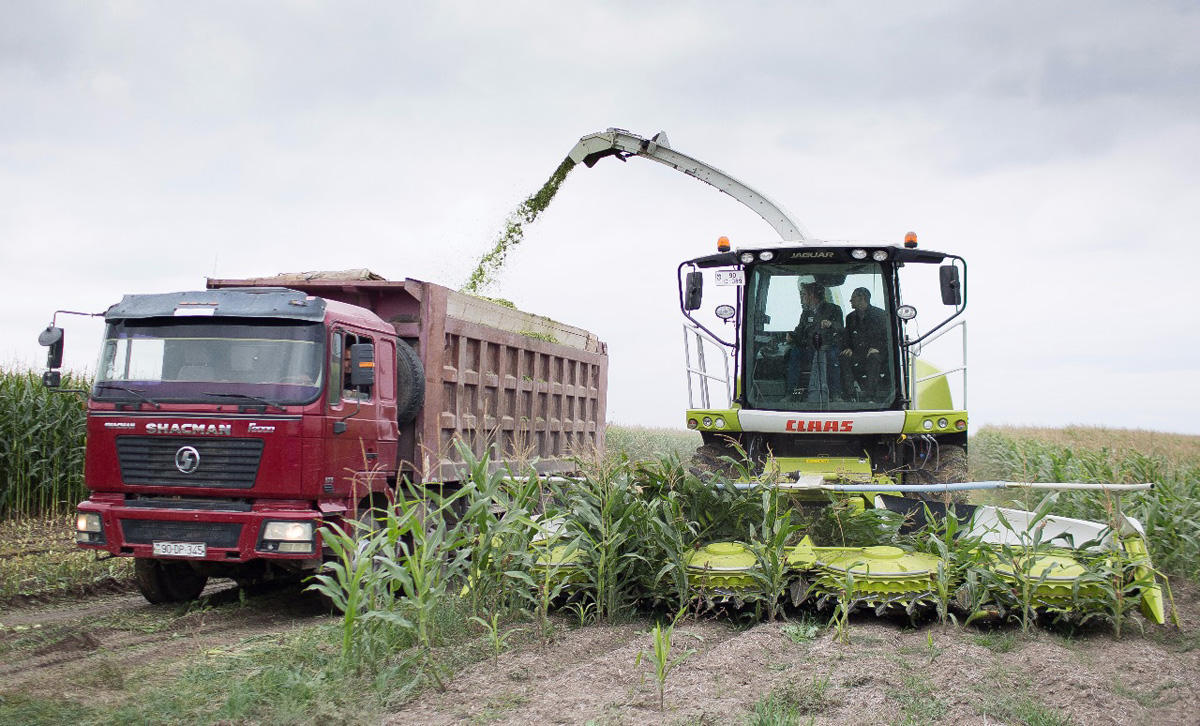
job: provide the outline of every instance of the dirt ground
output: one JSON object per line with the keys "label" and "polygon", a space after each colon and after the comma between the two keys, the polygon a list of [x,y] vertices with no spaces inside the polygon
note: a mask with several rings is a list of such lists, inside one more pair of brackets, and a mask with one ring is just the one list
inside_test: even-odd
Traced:
{"label": "dirt ground", "polygon": [[88,690],[88,696],[103,700],[113,692],[108,682],[149,663],[160,662],[166,667],[207,649],[229,646],[255,636],[279,633],[318,622],[327,614],[314,599],[300,596],[296,586],[258,593],[254,606],[238,607],[242,596],[232,581],[224,580],[205,588],[205,601],[191,606],[162,607],[150,605],[138,593],[101,594],[70,601],[12,606],[0,610],[0,683],[5,691],[18,690],[29,695],[56,695],[69,685]]}
{"label": "dirt ground", "polygon": [[[444,693],[428,691],[385,719],[386,724],[578,724],[742,724],[768,694],[784,694],[800,705],[801,723],[830,724],[895,723],[997,724],[1044,723],[1107,724],[1200,724],[1200,593],[1194,585],[1175,588],[1183,629],[1149,627],[1117,641],[1106,628],[1072,634],[1040,630],[1026,637],[1012,626],[993,631],[924,625],[860,616],[851,621],[850,644],[837,643],[826,629],[798,638],[797,620],[738,628],[721,619],[682,622],[673,634],[676,651],[695,650],[668,676],[664,710],[660,711],[652,666],[645,660],[635,667],[638,652],[653,649],[648,622],[574,628],[561,620],[553,643],[544,649],[530,637],[514,637],[515,647],[498,658],[471,665],[451,678]],[[257,594],[253,603],[243,604],[237,589],[227,582],[209,587],[209,603],[198,608],[168,610],[146,604],[138,594],[104,594],[69,602],[11,607],[0,611],[0,684],[31,694],[62,693],[65,684],[104,696],[104,679],[118,679],[135,665],[161,662],[165,668],[193,654],[327,621],[318,604],[289,589]]]}
{"label": "dirt ground", "polygon": [[532,644],[459,674],[444,693],[428,693],[386,720],[389,725],[481,723],[508,724],[724,724],[745,722],[760,700],[772,693],[792,693],[792,701],[803,703],[801,723],[828,724],[902,723],[989,724],[1200,724],[1200,599],[1194,587],[1176,593],[1184,628],[1151,628],[1116,641],[1106,628],[1073,634],[1039,631],[1027,636],[1010,626],[994,631],[925,625],[914,629],[906,623],[861,616],[852,621],[850,645],[838,642],[824,629],[811,640],[798,642],[787,636],[788,623],[763,623],[742,631],[718,620],[680,623],[674,634],[675,648],[696,650],[667,679],[664,711],[659,711],[653,667],[645,661],[635,667],[638,652],[654,648],[646,623],[566,629],[549,649]]}

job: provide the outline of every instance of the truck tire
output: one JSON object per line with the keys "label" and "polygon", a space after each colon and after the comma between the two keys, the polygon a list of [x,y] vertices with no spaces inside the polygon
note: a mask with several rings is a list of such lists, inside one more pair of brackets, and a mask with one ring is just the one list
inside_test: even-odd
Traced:
{"label": "truck tire", "polygon": [[152,604],[160,604],[195,600],[204,589],[208,578],[195,570],[186,562],[145,558],[135,558],[135,577],[139,591]]}
{"label": "truck tire", "polygon": [[423,365],[418,353],[401,338],[396,345],[397,391],[397,422],[402,426],[412,421],[422,408],[425,396],[425,381]]}

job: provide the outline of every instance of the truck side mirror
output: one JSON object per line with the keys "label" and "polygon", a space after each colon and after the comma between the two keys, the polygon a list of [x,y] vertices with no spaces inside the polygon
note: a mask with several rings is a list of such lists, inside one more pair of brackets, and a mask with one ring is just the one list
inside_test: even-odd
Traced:
{"label": "truck side mirror", "polygon": [[690,311],[699,309],[701,305],[703,289],[703,273],[699,270],[686,273],[686,278],[684,302],[684,309]]}
{"label": "truck side mirror", "polygon": [[48,347],[47,356],[47,369],[55,369],[61,367],[63,354],[64,342],[64,332],[62,328],[49,326],[39,334],[38,341],[40,345]]}
{"label": "truck side mirror", "polygon": [[952,264],[948,265],[944,265],[939,268],[942,301],[946,305],[952,305],[956,306],[961,305],[962,300],[960,276],[958,267]]}
{"label": "truck side mirror", "polygon": [[373,385],[375,381],[375,364],[374,345],[369,342],[350,345],[350,385],[355,387]]}

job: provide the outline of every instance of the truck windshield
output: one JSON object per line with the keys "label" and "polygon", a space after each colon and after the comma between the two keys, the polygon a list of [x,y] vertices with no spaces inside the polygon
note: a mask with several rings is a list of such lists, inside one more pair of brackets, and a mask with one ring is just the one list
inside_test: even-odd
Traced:
{"label": "truck windshield", "polygon": [[289,321],[253,321],[206,318],[202,320],[123,320],[108,324],[92,395],[95,400],[120,401],[150,399],[154,401],[227,402],[226,394],[240,394],[282,404],[299,404],[313,401],[321,391],[324,329],[320,323]]}
{"label": "truck windshield", "polygon": [[894,327],[886,277],[880,263],[868,262],[791,265],[758,264],[748,270],[745,363],[746,400],[750,408],[808,411],[889,409],[896,397]]}

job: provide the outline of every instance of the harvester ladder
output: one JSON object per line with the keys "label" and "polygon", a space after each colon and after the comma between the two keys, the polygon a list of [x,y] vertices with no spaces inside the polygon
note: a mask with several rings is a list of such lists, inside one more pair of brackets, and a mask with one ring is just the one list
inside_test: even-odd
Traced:
{"label": "harvester ladder", "polygon": [[[724,345],[698,328],[684,323],[684,345],[687,376],[689,408],[697,408],[708,409],[713,408],[709,381],[717,381],[723,384],[726,399],[719,408],[728,408],[732,403],[733,396],[732,379],[730,373],[730,357]],[[723,376],[707,372],[708,365],[705,347],[711,347],[723,364]],[[699,406],[695,405],[697,393],[699,397]]]}

